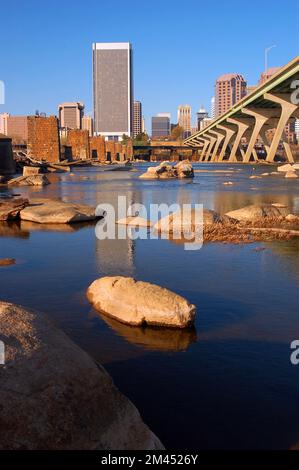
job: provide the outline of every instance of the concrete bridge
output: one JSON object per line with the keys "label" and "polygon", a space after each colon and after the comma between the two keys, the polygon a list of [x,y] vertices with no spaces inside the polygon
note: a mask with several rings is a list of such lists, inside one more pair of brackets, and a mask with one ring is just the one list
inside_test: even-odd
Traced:
{"label": "concrete bridge", "polygon": [[[294,163],[294,157],[285,135],[285,128],[290,119],[299,118],[299,56],[298,56],[282,68],[266,82],[259,86],[235,105],[228,111],[214,120],[204,129],[192,135],[184,141],[185,145],[195,148],[200,146],[199,161],[221,162],[225,160],[232,162],[242,162],[247,163],[258,160],[256,149],[258,139],[262,139],[265,149],[267,162],[273,162],[279,149],[282,148],[286,160]],[[273,129],[273,139],[268,141],[267,130]],[[243,148],[242,141],[245,137],[247,145]]]}
{"label": "concrete bridge", "polygon": [[161,160],[166,159],[170,161],[175,161],[187,158],[194,160],[198,160],[198,155],[199,145],[192,147],[186,145],[180,141],[153,141],[148,145],[134,145],[134,157],[142,157],[151,161],[157,161]]}

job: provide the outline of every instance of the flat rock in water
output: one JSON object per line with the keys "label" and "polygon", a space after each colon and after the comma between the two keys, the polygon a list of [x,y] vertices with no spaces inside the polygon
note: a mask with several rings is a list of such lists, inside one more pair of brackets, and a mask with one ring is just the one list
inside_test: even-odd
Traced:
{"label": "flat rock in water", "polygon": [[57,200],[47,200],[43,199],[39,200],[37,199],[20,212],[21,220],[25,220],[40,223],[54,223],[52,224],[82,222],[96,219],[95,209],[86,205],[64,202]]}
{"label": "flat rock in water", "polygon": [[186,230],[193,232],[197,229],[208,225],[217,224],[221,224],[233,222],[233,220],[226,216],[222,216],[216,212],[212,210],[207,209],[203,209],[203,211],[195,209],[191,209],[191,217],[189,216],[188,211],[186,213],[179,211],[170,214],[160,219],[154,226],[155,230],[165,233],[182,232]]}
{"label": "flat rock in water", "polygon": [[150,325],[180,328],[190,327],[194,323],[196,310],[195,306],[191,304],[184,298],[167,289],[151,283],[136,280],[130,277],[116,276],[109,276],[95,280],[89,287],[87,291],[87,297],[96,310],[100,311],[124,323],[136,326]]}
{"label": "flat rock in water", "polygon": [[34,174],[36,175],[26,176],[22,176],[12,179],[8,181],[8,185],[11,186],[15,185],[22,186],[45,186],[49,184],[50,184],[50,182],[46,176],[47,175],[39,174]]}
{"label": "flat rock in water", "polygon": [[152,222],[151,221],[141,217],[137,216],[130,216],[122,219],[120,219],[115,223],[122,225],[126,225],[134,227],[150,227],[152,226]]}
{"label": "flat rock in water", "polygon": [[253,205],[249,205],[240,209],[228,212],[226,215],[240,221],[249,221],[263,218],[267,217],[271,218],[286,217],[289,213],[288,208],[284,206],[276,204],[255,204]]}
{"label": "flat rock in water", "polygon": [[101,365],[97,363],[76,345],[43,314],[4,302],[0,302],[0,338],[5,344],[5,365],[0,366],[0,420],[2,428],[5,432],[1,433],[0,450],[108,450],[162,450],[163,446],[159,440],[143,422],[137,409],[115,386],[111,378]]}
{"label": "flat rock in water", "polygon": [[4,221],[18,218],[21,210],[25,208],[29,203],[30,202],[26,199],[20,198],[14,198],[10,199],[6,199],[2,200],[0,198],[0,221]]}
{"label": "flat rock in water", "polygon": [[293,179],[297,179],[298,177],[298,176],[295,171],[287,171],[285,174],[285,178]]}
{"label": "flat rock in water", "polygon": [[279,172],[283,172],[294,171],[294,169],[292,165],[290,164],[285,164],[283,165],[282,165],[278,167],[277,166],[277,171]]}

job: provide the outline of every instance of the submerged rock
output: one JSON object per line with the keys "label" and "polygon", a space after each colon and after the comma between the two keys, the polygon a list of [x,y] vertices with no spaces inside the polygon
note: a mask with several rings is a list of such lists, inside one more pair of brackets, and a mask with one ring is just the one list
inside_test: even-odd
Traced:
{"label": "submerged rock", "polygon": [[0,338],[5,344],[5,365],[0,367],[0,419],[2,430],[0,444],[0,449],[15,450],[44,450],[94,450],[146,450],[163,449],[161,442],[143,422],[135,406],[117,389],[108,373],[77,346],[43,314],[12,304],[0,302]]}
{"label": "submerged rock", "polygon": [[87,291],[87,298],[96,309],[124,323],[136,326],[149,325],[163,326],[179,328],[189,327],[194,324],[196,309],[195,305],[191,304],[184,298],[167,289],[151,283],[136,280],[130,277],[116,276],[99,278],[91,284]]}
{"label": "submerged rock", "polygon": [[4,221],[18,218],[21,210],[25,208],[29,203],[30,202],[26,199],[20,198],[14,198],[10,199],[6,199],[2,200],[0,198],[0,221]]}
{"label": "submerged rock", "polygon": [[71,223],[87,221],[96,219],[95,209],[86,205],[63,202],[59,200],[43,199],[36,199],[32,201],[29,206],[22,210],[20,214],[22,220],[40,223],[56,224],[61,223]]}
{"label": "submerged rock", "polygon": [[254,205],[249,205],[245,207],[226,213],[226,215],[232,218],[236,219],[240,221],[251,221],[257,219],[266,218],[266,217],[270,218],[274,218],[285,217],[290,213],[287,207],[279,204],[252,204]]}
{"label": "submerged rock", "polygon": [[4,259],[0,259],[0,266],[7,266],[14,265],[16,262],[17,261],[13,258],[2,258]]}

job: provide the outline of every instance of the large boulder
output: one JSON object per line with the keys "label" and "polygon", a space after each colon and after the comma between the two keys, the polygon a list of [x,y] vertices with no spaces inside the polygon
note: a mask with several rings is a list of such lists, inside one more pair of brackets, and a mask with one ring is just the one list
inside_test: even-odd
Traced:
{"label": "large boulder", "polygon": [[[163,161],[165,162],[161,162],[158,166],[154,167],[149,167],[147,170],[144,174],[140,175],[140,178],[145,179],[169,179],[178,178],[178,172],[176,168],[171,165],[168,161]],[[183,170],[184,168],[182,165],[182,169],[180,174],[182,175],[184,174]],[[187,167],[185,169],[187,172]],[[185,176],[180,176],[183,177]]]}
{"label": "large boulder", "polygon": [[216,224],[220,224],[231,223],[235,222],[228,216],[222,216],[216,212],[212,210],[206,209],[201,210],[197,209],[191,209],[191,218],[188,212],[184,212],[178,211],[170,214],[162,218],[154,225],[154,229],[159,232],[166,233],[182,233],[188,231],[193,233],[201,229],[206,226]]}
{"label": "large boulder", "polygon": [[90,285],[87,291],[87,297],[96,310],[100,311],[124,323],[136,326],[149,325],[183,328],[192,326],[195,319],[196,307],[190,303],[184,298],[167,289],[151,283],[136,280],[130,277],[116,276],[109,276],[107,277],[99,278]]}
{"label": "large boulder", "polygon": [[240,209],[228,212],[226,215],[232,218],[236,219],[240,221],[252,221],[257,219],[270,218],[278,218],[285,217],[290,213],[287,207],[280,204],[252,204],[254,205],[249,205]]}
{"label": "large boulder", "polygon": [[4,221],[14,219],[19,217],[20,211],[26,207],[29,203],[30,202],[26,199],[20,198],[9,198],[11,199],[6,199],[0,200],[0,221]]}
{"label": "large boulder", "polygon": [[184,161],[180,161],[177,165],[176,163],[175,167],[174,167],[177,173],[178,178],[193,178],[194,176],[194,172],[192,164],[188,161],[190,160],[182,160]]}
{"label": "large boulder", "polygon": [[56,224],[63,223],[71,223],[87,221],[96,219],[95,209],[86,205],[63,202],[59,200],[43,199],[37,199],[29,203],[31,204],[21,211],[20,216],[22,220],[40,223]]}
{"label": "large boulder", "polygon": [[16,305],[0,302],[0,339],[5,345],[5,365],[0,366],[0,418],[1,428],[0,449],[17,450],[43,449],[52,450],[94,450],[141,450],[164,449],[158,439],[143,422],[136,408],[125,396],[121,394],[104,368],[93,360],[77,346],[42,313],[28,310]]}

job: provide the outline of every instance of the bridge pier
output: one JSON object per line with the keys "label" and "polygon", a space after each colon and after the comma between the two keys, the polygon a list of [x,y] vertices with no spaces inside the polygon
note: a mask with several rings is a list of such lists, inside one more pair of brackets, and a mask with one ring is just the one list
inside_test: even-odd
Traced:
{"label": "bridge pier", "polygon": [[[297,109],[298,105],[294,104],[289,101],[291,94],[282,94],[264,93],[264,99],[279,104],[281,107],[281,112],[278,124],[276,128],[275,133],[272,140],[266,160],[269,162],[273,162],[282,136],[286,125],[288,121],[292,115]],[[293,155],[287,155],[290,162],[294,162]]]}
{"label": "bridge pier", "polygon": [[238,129],[237,132],[233,145],[228,161],[231,162],[237,162],[237,151],[240,145],[241,141],[242,138],[245,132],[250,126],[244,122],[238,119],[234,118],[228,118],[226,122],[236,125]]}
{"label": "bridge pier", "polygon": [[235,131],[233,128],[220,125],[217,125],[216,128],[221,130],[225,132],[225,137],[224,142],[222,146],[221,151],[218,157],[217,161],[223,161],[225,154],[225,153],[232,138],[235,133]]}
{"label": "bridge pier", "polygon": [[259,136],[265,123],[269,120],[271,112],[268,110],[251,109],[247,108],[243,108],[241,113],[254,117],[255,123],[251,135],[247,149],[243,159],[244,162],[248,163],[253,155],[254,161],[256,158],[256,153],[257,152],[253,153],[254,147]]}
{"label": "bridge pier", "polygon": [[210,133],[205,133],[205,135],[210,141],[210,143],[207,149],[206,154],[205,161],[209,161],[209,157],[210,157],[212,150],[217,140],[214,136],[209,134]]}
{"label": "bridge pier", "polygon": [[221,132],[222,131],[218,131],[212,130],[214,131],[210,131],[210,133],[216,135],[217,140],[216,141],[213,152],[212,151],[211,162],[217,161],[216,160],[216,158],[219,147],[221,143],[225,137],[225,133]]}
{"label": "bridge pier", "polygon": [[[204,161],[204,160],[206,153],[207,148],[209,144],[209,140],[204,138],[205,137],[201,137],[201,139],[203,142],[203,146],[200,154],[199,159],[200,162]],[[197,141],[199,141],[198,138]]]}

